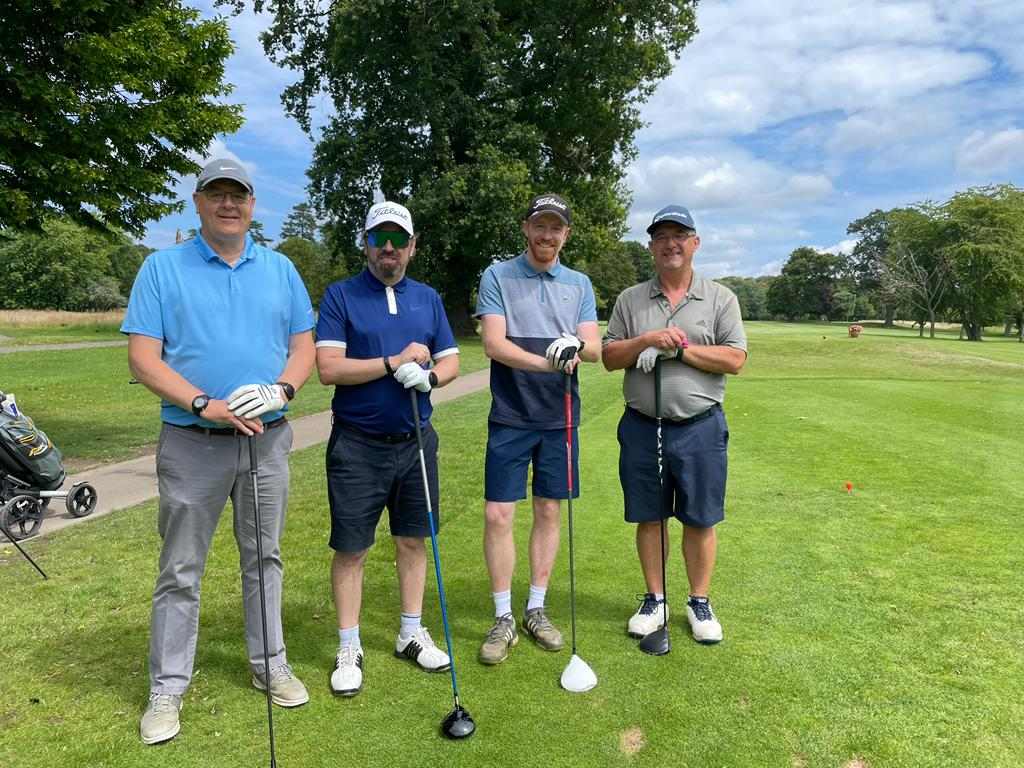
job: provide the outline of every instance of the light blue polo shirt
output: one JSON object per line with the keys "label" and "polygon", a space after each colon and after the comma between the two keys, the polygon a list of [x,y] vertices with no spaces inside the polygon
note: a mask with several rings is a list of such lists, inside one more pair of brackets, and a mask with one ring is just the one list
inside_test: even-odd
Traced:
{"label": "light blue polo shirt", "polygon": [[[266,384],[276,382],[285,368],[291,335],[311,330],[314,324],[313,309],[306,289],[292,262],[280,253],[256,244],[247,234],[245,251],[233,267],[227,265],[199,235],[191,240],[148,255],[135,279],[121,333],[147,335],[163,341],[162,358],[170,367],[212,398],[224,399],[239,386],[256,383]],[[191,412],[163,400],[162,421],[177,425],[224,426],[195,417]],[[279,418],[283,412],[269,412],[261,418],[266,422]]]}
{"label": "light blue polo shirt", "polygon": [[[557,262],[547,271],[537,271],[530,265],[525,252],[515,258],[488,266],[481,279],[475,316],[500,315],[506,319],[506,338],[525,350],[543,356],[551,342],[563,333],[576,334],[579,323],[597,321],[596,304],[591,282],[588,277]],[[518,370],[492,359],[490,382],[492,404],[489,421],[514,427],[532,429],[564,429],[565,419],[563,374]],[[578,380],[574,373],[572,387],[574,423],[579,424]]]}
{"label": "light blue polo shirt", "polygon": [[[409,343],[416,342],[426,345],[435,361],[459,352],[440,297],[434,289],[424,283],[405,277],[393,286],[387,286],[365,268],[360,274],[329,285],[321,304],[316,330],[316,347],[344,348],[347,359],[376,359],[399,354]],[[409,392],[392,376],[383,376],[359,385],[337,385],[332,402],[332,410],[337,420],[367,432],[378,434],[411,433],[415,428]],[[418,392],[418,404],[422,427],[429,421],[432,411],[429,393]],[[381,374],[385,372],[381,361]]]}

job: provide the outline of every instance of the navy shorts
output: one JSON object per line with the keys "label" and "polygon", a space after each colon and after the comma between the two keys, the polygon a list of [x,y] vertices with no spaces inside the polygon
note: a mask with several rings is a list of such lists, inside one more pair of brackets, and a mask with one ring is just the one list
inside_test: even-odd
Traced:
{"label": "navy shorts", "polygon": [[[332,429],[326,453],[326,476],[331,518],[330,547],[336,551],[352,553],[368,549],[374,542],[376,529],[384,508],[388,508],[390,531],[393,536],[424,538],[431,534],[416,439],[390,443],[356,431],[336,423]],[[437,452],[439,441],[435,431],[429,424],[423,429],[424,451],[435,525],[439,527]]]}
{"label": "navy shorts", "polygon": [[723,520],[727,472],[727,450],[729,432],[721,406],[717,405],[691,423],[677,424],[665,418],[662,431],[664,488],[659,487],[657,452],[657,433],[655,420],[628,408],[618,424],[618,438],[620,449],[619,470],[625,505],[626,522],[655,522],[667,516],[662,510],[669,510],[685,525],[703,528],[711,527]]}
{"label": "navy shorts", "polygon": [[[533,466],[532,495],[539,498],[565,499],[569,497],[565,429],[541,430],[517,428],[489,421],[485,465],[485,500],[496,502],[512,502],[525,499],[528,471],[531,461]],[[578,446],[578,429],[573,427],[572,449],[573,453],[573,498],[579,497]]]}

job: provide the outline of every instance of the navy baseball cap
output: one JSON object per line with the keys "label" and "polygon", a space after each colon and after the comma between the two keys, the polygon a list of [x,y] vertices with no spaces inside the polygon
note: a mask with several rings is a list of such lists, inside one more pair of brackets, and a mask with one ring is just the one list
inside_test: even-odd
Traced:
{"label": "navy baseball cap", "polygon": [[659,224],[669,222],[677,224],[681,226],[695,231],[696,227],[692,215],[685,207],[677,205],[668,205],[657,212],[654,216],[650,225],[646,230],[648,234],[652,234]]}
{"label": "navy baseball cap", "polygon": [[571,226],[572,215],[570,205],[560,196],[551,192],[536,196],[531,200],[526,212],[525,219],[529,219],[537,215],[545,213],[551,213],[557,216],[563,220],[567,226]]}
{"label": "navy baseball cap", "polygon": [[242,164],[236,160],[225,158],[210,161],[202,170],[197,180],[196,191],[200,191],[210,182],[221,179],[226,179],[234,181],[245,187],[250,193],[254,195],[254,187],[248,173]]}

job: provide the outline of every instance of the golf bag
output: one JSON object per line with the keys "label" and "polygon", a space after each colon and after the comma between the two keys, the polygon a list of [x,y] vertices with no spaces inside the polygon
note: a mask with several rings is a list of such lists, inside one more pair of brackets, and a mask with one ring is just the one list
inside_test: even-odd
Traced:
{"label": "golf bag", "polygon": [[37,428],[31,419],[18,409],[13,395],[0,392],[0,522],[4,531],[13,538],[20,539],[33,535],[41,524],[43,513],[52,498],[63,498],[70,513],[76,517],[84,517],[92,512],[96,504],[96,491],[91,485],[84,483],[74,485],[68,492],[58,491],[66,476],[60,451],[43,431]]}

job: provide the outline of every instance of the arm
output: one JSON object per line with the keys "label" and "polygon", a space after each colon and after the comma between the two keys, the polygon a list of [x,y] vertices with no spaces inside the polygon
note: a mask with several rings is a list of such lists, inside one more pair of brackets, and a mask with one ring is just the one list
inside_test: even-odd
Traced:
{"label": "arm", "polygon": [[724,374],[738,374],[746,361],[747,353],[742,349],[721,345],[696,345],[691,343],[689,347],[685,350],[682,358],[683,362],[695,368],[709,373]]}
{"label": "arm", "polygon": [[458,376],[459,370],[459,354],[450,354],[436,360],[433,369],[438,381],[436,387],[443,387],[452,381]]}
{"label": "arm", "polygon": [[[129,334],[129,365],[132,375],[149,390],[163,399],[191,413],[191,404],[195,397],[204,393],[167,365],[162,358],[162,340],[140,334]],[[229,424],[247,435],[264,431],[260,419],[240,419],[229,411],[225,400],[212,399],[202,414],[203,419]]]}
{"label": "arm", "polygon": [[[389,375],[384,363],[384,358],[360,359],[347,357],[345,347],[323,346],[316,349],[316,360],[319,379],[324,385],[344,385],[349,386],[363,384]],[[388,360],[393,371],[405,363],[413,361],[423,365],[431,360],[429,349],[421,343],[411,342],[400,354],[388,356]]]}
{"label": "arm", "polygon": [[577,327],[576,335],[585,344],[579,356],[582,361],[595,363],[600,361],[601,357],[601,340],[599,327],[596,322],[581,322]]}
{"label": "arm", "polygon": [[311,372],[316,357],[316,353],[311,330],[291,335],[289,341],[289,352],[284,371],[278,376],[278,381],[282,381],[292,385],[297,392],[307,380]]}
{"label": "arm", "polygon": [[481,318],[481,332],[485,354],[489,358],[516,369],[539,372],[550,372],[551,368],[545,357],[525,351],[506,338],[506,321],[504,315],[484,314]]}
{"label": "arm", "polygon": [[652,330],[635,337],[611,341],[604,346],[602,358],[604,366],[608,371],[620,370],[634,366],[640,353],[645,349],[652,346],[667,350],[681,347],[686,340],[685,332],[675,326],[671,326],[662,329]]}

